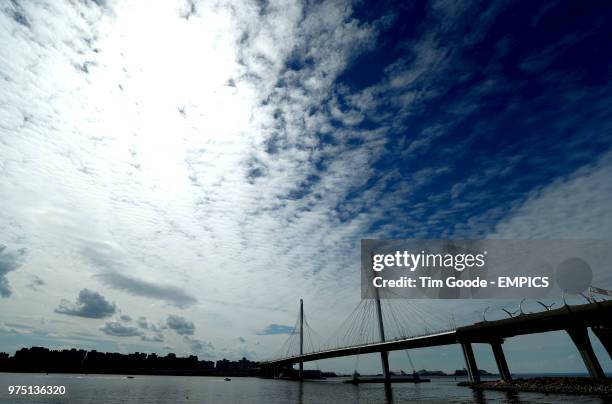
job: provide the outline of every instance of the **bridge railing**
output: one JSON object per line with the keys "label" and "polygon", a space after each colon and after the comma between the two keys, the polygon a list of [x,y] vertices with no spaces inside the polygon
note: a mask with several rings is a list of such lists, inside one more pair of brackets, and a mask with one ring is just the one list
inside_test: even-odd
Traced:
{"label": "bridge railing", "polygon": [[[383,341],[375,342],[357,344],[335,347],[324,348],[319,350],[315,350],[305,353],[302,355],[293,355],[282,357],[278,357],[265,361],[263,361],[264,363],[281,361],[288,360],[301,357],[301,356],[317,354],[339,350],[343,349],[347,349],[356,348],[373,345],[380,343]],[[451,328],[445,329],[434,332],[425,333],[408,336],[401,336],[385,340],[384,342],[395,342],[426,337],[451,332],[457,329],[453,327]]]}

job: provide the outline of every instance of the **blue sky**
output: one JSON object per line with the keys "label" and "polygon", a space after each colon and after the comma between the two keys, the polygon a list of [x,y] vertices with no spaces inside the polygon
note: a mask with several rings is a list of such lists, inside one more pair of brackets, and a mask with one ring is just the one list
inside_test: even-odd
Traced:
{"label": "blue sky", "polygon": [[[2,5],[0,17],[0,272],[0,349],[11,352],[23,345],[96,348],[102,350],[193,353],[206,358],[249,356],[258,360],[272,355],[293,325],[299,297],[304,298],[312,326],[322,335],[331,334],[359,301],[359,243],[361,238],[609,238],[612,233],[612,114],[609,5],[604,2],[375,2],[219,2],[181,1],[145,6],[136,2],[35,3],[12,1]],[[555,370],[582,370],[568,339],[559,334],[543,344],[540,336],[525,340],[537,347],[550,346],[540,359],[529,359],[516,344],[509,347],[516,371],[553,370],[548,364],[555,357]],[[423,307],[468,321],[478,319],[482,304],[446,305],[433,302]],[[423,366],[454,370],[458,350],[450,361],[438,351],[419,353]],[[328,366],[343,368],[342,360]]]}

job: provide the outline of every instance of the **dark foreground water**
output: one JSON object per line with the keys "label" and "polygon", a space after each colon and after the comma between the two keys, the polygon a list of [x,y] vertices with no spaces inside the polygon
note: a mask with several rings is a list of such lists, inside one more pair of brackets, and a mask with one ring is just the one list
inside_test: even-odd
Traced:
{"label": "dark foreground water", "polygon": [[[383,385],[366,385],[354,386],[337,380],[297,382],[251,378],[233,378],[230,382],[216,377],[147,376],[136,376],[132,379],[119,375],[93,375],[0,373],[0,403],[101,403],[105,404],[134,403],[142,404],[171,403],[247,403],[251,404],[264,403],[268,404],[285,403],[385,403],[386,397]],[[572,403],[606,403],[602,398],[584,396],[548,395],[534,393],[523,393],[515,394],[491,391],[477,394],[468,388],[456,386],[457,381],[452,378],[432,378],[432,382],[417,385],[409,384],[397,384],[393,386],[393,403]],[[66,394],[62,396],[37,395],[8,395],[8,386],[65,386]]]}

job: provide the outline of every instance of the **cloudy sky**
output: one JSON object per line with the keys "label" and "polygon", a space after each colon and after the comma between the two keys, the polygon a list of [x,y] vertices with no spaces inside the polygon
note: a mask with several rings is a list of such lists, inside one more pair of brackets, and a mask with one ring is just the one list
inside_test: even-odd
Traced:
{"label": "cloudy sky", "polygon": [[[609,238],[612,233],[612,67],[609,54],[609,3],[485,1],[485,5],[449,1],[413,2],[393,6],[383,2],[201,1],[127,2],[110,0],[33,2],[12,0],[0,5],[0,351],[12,352],[22,346],[77,347],[100,350],[193,353],[203,358],[272,356],[294,323],[300,297],[304,298],[310,324],[325,338],[359,303],[359,243],[361,238]],[[537,361],[519,344],[509,345],[512,371],[554,370],[583,370],[566,335],[524,338],[543,353]],[[449,369],[464,367],[458,350],[417,353],[422,367]],[[472,316],[479,311],[446,304],[428,306],[449,317]],[[352,367],[339,360],[337,369]]]}

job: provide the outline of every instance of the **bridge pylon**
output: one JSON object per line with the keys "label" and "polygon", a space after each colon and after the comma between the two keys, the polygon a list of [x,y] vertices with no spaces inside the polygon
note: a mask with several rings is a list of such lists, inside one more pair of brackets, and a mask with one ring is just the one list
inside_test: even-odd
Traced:
{"label": "bridge pylon", "polygon": [[[304,329],[303,328],[304,320],[303,299],[300,299],[300,356],[304,355],[303,354],[303,346],[304,342],[303,333]],[[298,373],[299,380],[303,380],[303,361],[300,361],[299,364],[299,375]]]}
{"label": "bridge pylon", "polygon": [[[380,338],[380,342],[385,342],[385,336],[383,319],[380,298],[379,294],[378,289],[375,289],[376,303],[376,308],[379,331]],[[381,360],[383,375],[387,384],[390,383],[390,375],[389,366],[388,351],[381,351]]]}

